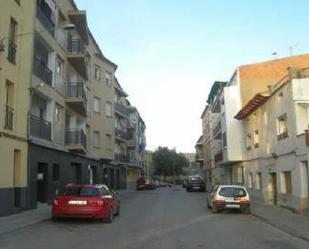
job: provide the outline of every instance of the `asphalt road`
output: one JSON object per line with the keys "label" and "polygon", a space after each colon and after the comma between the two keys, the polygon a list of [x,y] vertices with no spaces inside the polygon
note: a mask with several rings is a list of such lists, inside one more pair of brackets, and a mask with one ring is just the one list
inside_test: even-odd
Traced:
{"label": "asphalt road", "polygon": [[197,249],[203,248],[212,249],[249,249],[272,249],[276,248],[281,249],[309,249],[309,243],[293,237],[250,215],[235,213],[228,213],[212,214],[207,210],[205,200],[205,193],[187,193],[181,187],[152,190],[150,191],[143,191],[129,192],[122,195],[122,208],[120,216],[115,218],[113,224],[108,224],[97,221],[77,220],[63,220],[55,223],[50,220],[0,236],[0,249],[39,249],[43,248],[96,249]]}

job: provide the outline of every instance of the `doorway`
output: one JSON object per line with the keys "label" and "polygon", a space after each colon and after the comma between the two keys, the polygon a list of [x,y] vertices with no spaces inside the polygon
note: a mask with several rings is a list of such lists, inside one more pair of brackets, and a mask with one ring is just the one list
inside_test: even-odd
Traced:
{"label": "doorway", "polygon": [[71,164],[73,171],[73,182],[79,184],[83,183],[82,182],[82,169],[81,164],[77,163],[71,163]]}
{"label": "doorway", "polygon": [[277,205],[277,177],[276,173],[270,173],[270,181],[271,193],[270,200],[273,205]]}
{"label": "doorway", "polygon": [[42,203],[46,203],[48,199],[47,185],[48,169],[48,164],[44,163],[38,163],[37,170],[37,201]]}

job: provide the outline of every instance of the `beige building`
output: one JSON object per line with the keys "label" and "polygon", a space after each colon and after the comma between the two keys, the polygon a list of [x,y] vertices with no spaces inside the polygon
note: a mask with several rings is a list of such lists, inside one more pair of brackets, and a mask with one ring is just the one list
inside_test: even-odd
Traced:
{"label": "beige building", "polygon": [[[0,114],[0,156],[4,163],[0,173],[0,201],[8,205],[0,205],[0,215],[11,214],[21,209],[35,208],[38,202],[48,202],[68,183],[105,183],[114,188],[125,188],[127,180],[127,166],[119,163],[119,152],[122,152],[122,145],[116,129],[121,121],[119,116],[124,117],[125,129],[129,129],[127,123],[128,113],[121,113],[128,107],[118,106],[118,95],[126,96],[115,77],[117,65],[105,57],[88,27],[86,11],[78,10],[73,0],[39,0],[15,1],[5,0],[0,2],[0,37],[0,65],[1,93],[0,100],[4,110]],[[124,98],[122,104],[129,105],[128,101]],[[128,155],[126,142],[123,147]],[[129,139],[125,137],[125,142]]]}
{"label": "beige building", "polygon": [[244,129],[244,158],[245,178],[247,186],[251,189],[251,195],[267,203],[286,207],[302,213],[309,213],[309,204],[308,193],[309,189],[308,176],[308,162],[309,150],[306,144],[305,131],[308,127],[309,121],[309,73],[308,69],[300,70],[290,68],[288,75],[265,91],[257,94],[248,102],[237,115],[236,118],[242,121]]}

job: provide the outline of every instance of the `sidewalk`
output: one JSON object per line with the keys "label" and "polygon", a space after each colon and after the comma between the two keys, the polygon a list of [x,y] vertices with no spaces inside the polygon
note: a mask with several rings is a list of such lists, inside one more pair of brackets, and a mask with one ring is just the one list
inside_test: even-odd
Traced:
{"label": "sidewalk", "polygon": [[[0,217],[0,235],[6,233],[32,225],[49,219],[51,218],[51,206],[50,206],[46,204],[39,204],[37,209],[33,209],[21,212],[21,213],[16,214],[8,216]],[[116,191],[119,193],[120,198],[123,197],[128,194],[134,192],[134,190],[128,189],[124,190],[120,190]]]}
{"label": "sidewalk", "polygon": [[50,219],[51,215],[51,207],[46,204],[39,204],[37,209],[35,209],[24,211],[20,213],[8,216],[0,217],[0,235],[9,232],[22,228],[41,222],[45,220]]}
{"label": "sidewalk", "polygon": [[269,224],[282,230],[293,236],[309,241],[309,217],[304,216],[296,214],[287,209],[277,207],[269,205],[262,204],[258,202],[253,201],[251,209],[253,215],[261,219]]}

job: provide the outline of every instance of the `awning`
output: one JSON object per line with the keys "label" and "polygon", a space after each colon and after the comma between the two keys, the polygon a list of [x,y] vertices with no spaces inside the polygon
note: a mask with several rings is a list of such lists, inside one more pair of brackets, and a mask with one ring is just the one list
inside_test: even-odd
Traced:
{"label": "awning", "polygon": [[263,94],[259,93],[255,95],[234,117],[235,119],[242,120],[246,118],[261,106],[265,103],[270,96],[266,94]]}

